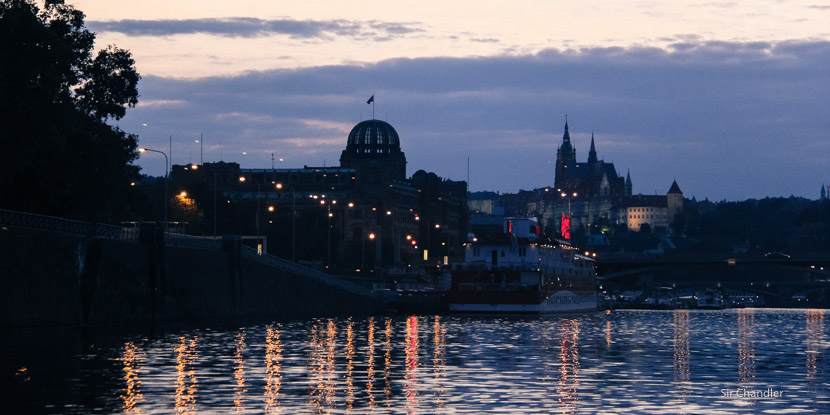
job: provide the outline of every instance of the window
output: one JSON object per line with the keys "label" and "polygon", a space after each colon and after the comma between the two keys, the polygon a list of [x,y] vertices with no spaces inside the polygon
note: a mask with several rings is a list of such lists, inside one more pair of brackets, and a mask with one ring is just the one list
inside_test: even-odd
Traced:
{"label": "window", "polygon": [[527,248],[525,247],[519,247],[518,249],[518,253],[519,257],[524,257],[526,256]]}
{"label": "window", "polygon": [[474,246],[473,249],[473,254],[475,257],[479,257],[480,255],[480,247],[478,246]]}

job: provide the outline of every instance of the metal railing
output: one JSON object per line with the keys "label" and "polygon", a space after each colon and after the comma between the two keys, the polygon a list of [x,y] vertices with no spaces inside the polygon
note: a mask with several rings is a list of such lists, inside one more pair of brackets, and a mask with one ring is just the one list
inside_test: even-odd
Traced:
{"label": "metal railing", "polygon": [[314,269],[299,265],[284,259],[268,254],[259,255],[256,249],[243,245],[241,248],[241,256],[245,257],[278,269],[305,276],[311,278],[356,294],[366,295],[370,293],[370,290],[360,285],[344,280],[340,278]]}
{"label": "metal railing", "polygon": [[8,226],[19,227],[60,232],[70,234],[82,235],[116,239],[122,239],[122,227],[118,226],[78,221],[49,216],[27,213],[5,210],[0,209],[0,224]]}
{"label": "metal railing", "polygon": [[171,246],[187,247],[207,249],[222,249],[222,241],[213,238],[196,236],[177,233],[172,233],[166,232],[164,237],[166,245]]}

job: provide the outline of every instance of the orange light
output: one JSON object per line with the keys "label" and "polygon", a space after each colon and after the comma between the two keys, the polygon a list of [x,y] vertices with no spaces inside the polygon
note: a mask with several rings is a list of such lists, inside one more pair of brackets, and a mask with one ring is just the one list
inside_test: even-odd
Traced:
{"label": "orange light", "polygon": [[269,206],[268,209],[269,212],[273,212],[275,209],[275,207],[273,206]]}
{"label": "orange light", "polygon": [[373,239],[371,240],[375,239],[375,234],[373,233],[371,233],[368,235],[369,239]]}
{"label": "orange light", "polygon": [[243,176],[240,176],[239,181],[241,182],[245,182],[246,180],[247,179]]}
{"label": "orange light", "polygon": [[180,194],[181,197],[187,197],[187,193],[186,191],[182,191]]}

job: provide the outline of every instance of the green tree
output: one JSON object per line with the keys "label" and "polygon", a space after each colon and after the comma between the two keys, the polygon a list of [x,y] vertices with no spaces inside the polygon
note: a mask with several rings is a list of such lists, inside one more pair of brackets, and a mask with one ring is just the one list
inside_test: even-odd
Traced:
{"label": "green tree", "polygon": [[136,157],[137,137],[108,124],[107,120],[117,120],[124,116],[126,108],[137,104],[139,75],[129,52],[110,45],[93,56],[94,34],[84,28],[84,13],[58,0],[46,0],[41,9],[31,0],[0,0],[0,161],[3,171],[0,183],[0,207],[91,220],[111,219],[121,211],[131,181],[138,177],[138,168],[132,165]]}

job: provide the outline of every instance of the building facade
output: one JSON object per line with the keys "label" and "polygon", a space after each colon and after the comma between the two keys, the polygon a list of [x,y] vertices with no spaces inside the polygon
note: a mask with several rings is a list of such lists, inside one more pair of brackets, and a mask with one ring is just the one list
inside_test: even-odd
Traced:
{"label": "building facade", "polygon": [[[206,163],[196,171],[190,166],[173,166],[173,181],[184,186],[196,186],[196,182],[220,195],[222,206],[228,215],[238,215],[240,210],[246,210],[247,233],[252,233],[249,217],[256,217],[256,233],[268,236],[269,251],[282,257],[322,262],[324,266],[344,270],[363,270],[375,268],[409,268],[442,265],[463,254],[462,244],[466,241],[467,219],[466,182],[443,179],[434,174],[419,170],[412,177],[406,178],[406,160],[397,131],[389,124],[380,120],[367,120],[356,124],[346,139],[346,148],[341,152],[340,166],[279,169],[245,169],[234,163]],[[238,205],[238,211],[226,208]]]}

